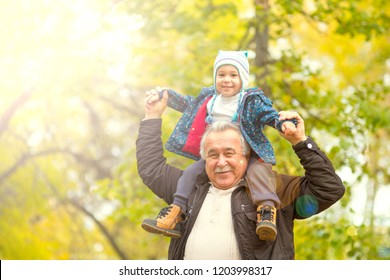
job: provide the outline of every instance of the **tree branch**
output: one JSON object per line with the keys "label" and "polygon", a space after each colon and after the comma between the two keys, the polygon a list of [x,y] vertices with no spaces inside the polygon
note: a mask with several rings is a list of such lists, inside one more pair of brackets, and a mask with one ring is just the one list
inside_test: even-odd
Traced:
{"label": "tree branch", "polygon": [[125,260],[128,259],[128,258],[124,252],[120,249],[113,237],[109,232],[107,228],[90,212],[84,207],[73,200],[66,200],[77,209],[79,210],[91,219],[92,219],[94,223],[95,223],[102,233],[106,238],[120,258]]}
{"label": "tree branch", "polygon": [[2,116],[0,120],[0,136],[6,129],[11,119],[19,107],[25,103],[30,97],[32,92],[32,90],[26,90],[12,103],[4,113]]}
{"label": "tree branch", "polygon": [[56,187],[51,183],[43,172],[40,172],[43,177],[45,182],[62,204],[70,204],[85,215],[89,217],[97,226],[102,233],[106,238],[115,251],[121,259],[128,259],[126,254],[120,249],[114,238],[110,233],[106,227],[89,211],[83,206],[74,200],[69,199],[67,198],[63,198],[62,196]]}
{"label": "tree branch", "polygon": [[0,174],[0,184],[15,172],[29,160],[31,160],[37,157],[43,156],[49,154],[57,153],[62,152],[61,150],[57,149],[51,149],[32,154],[28,153],[22,154],[18,160],[9,168],[7,170]]}
{"label": "tree branch", "polygon": [[98,173],[98,177],[101,178],[110,177],[111,173],[105,168],[99,164],[100,160],[96,160],[90,159],[81,154],[65,149],[53,148],[55,149],[50,149],[38,152],[33,154],[29,153],[25,153],[21,155],[19,159],[9,168],[7,170],[0,174],[0,185],[4,181],[15,172],[28,161],[38,157],[59,153],[71,155],[73,157],[78,161],[88,166],[93,168]]}

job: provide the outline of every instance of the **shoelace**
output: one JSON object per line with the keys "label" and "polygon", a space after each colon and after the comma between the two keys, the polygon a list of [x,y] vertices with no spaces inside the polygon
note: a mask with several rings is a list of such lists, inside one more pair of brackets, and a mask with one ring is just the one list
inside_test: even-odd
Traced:
{"label": "shoelace", "polygon": [[260,213],[262,220],[268,220],[273,221],[274,219],[274,214],[272,210],[270,209],[262,208],[260,211]]}
{"label": "shoelace", "polygon": [[160,218],[162,218],[166,216],[171,210],[172,206],[168,206],[168,207],[163,208],[160,212],[157,217],[157,219]]}

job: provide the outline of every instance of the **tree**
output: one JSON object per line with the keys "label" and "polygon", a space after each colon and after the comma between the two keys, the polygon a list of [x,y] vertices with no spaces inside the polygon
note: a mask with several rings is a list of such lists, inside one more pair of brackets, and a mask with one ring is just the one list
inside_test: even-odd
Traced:
{"label": "tree", "polygon": [[[348,189],[342,201],[323,214],[296,224],[296,249],[298,259],[389,259],[388,217],[380,217],[374,213],[376,197],[381,190],[388,187],[389,108],[389,50],[387,46],[389,25],[388,4],[384,1],[288,1],[246,0],[233,2],[214,0],[186,1],[63,1],[39,1],[4,4],[0,14],[7,27],[0,31],[0,57],[2,80],[0,99],[0,145],[1,149],[0,184],[0,257],[7,259],[165,259],[168,241],[165,237],[150,235],[140,229],[141,220],[155,214],[165,204],[144,187],[137,173],[134,144],[139,123],[143,116],[143,95],[145,90],[161,85],[195,96],[203,85],[211,85],[213,61],[219,49],[250,50],[252,84],[260,86],[274,101],[275,108],[281,110],[293,108],[304,117],[307,130],[327,153],[341,175],[351,172],[354,180],[345,178]],[[297,159],[286,141],[271,129],[267,133],[277,152],[277,171],[297,174],[302,172]],[[357,224],[352,220],[354,210],[349,202],[356,194],[355,184],[366,183],[368,195],[364,222]],[[163,138],[167,139],[180,115],[169,110],[164,117]],[[167,152],[168,162],[183,168],[192,161]]]}

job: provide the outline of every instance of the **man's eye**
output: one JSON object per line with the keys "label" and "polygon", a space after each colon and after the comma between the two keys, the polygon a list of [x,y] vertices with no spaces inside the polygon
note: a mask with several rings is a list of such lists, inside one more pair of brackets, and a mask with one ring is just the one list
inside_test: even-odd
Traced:
{"label": "man's eye", "polygon": [[227,152],[229,153],[225,153],[225,157],[228,157],[229,158],[234,156],[234,153],[232,152]]}
{"label": "man's eye", "polygon": [[211,159],[217,159],[218,157],[218,155],[216,154],[210,154],[207,156]]}

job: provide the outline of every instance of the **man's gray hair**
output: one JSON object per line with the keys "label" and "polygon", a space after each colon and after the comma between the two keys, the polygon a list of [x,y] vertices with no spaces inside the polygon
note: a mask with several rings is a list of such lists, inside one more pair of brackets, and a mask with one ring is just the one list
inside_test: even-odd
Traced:
{"label": "man's gray hair", "polygon": [[216,121],[207,127],[205,132],[202,137],[200,145],[200,154],[202,159],[206,159],[205,143],[206,139],[210,133],[217,132],[225,132],[223,131],[231,130],[236,131],[239,136],[239,138],[243,153],[244,156],[249,156],[251,150],[249,145],[242,134],[240,128],[236,125],[230,122],[224,121]]}

